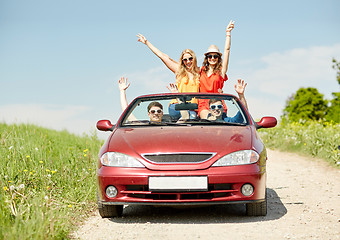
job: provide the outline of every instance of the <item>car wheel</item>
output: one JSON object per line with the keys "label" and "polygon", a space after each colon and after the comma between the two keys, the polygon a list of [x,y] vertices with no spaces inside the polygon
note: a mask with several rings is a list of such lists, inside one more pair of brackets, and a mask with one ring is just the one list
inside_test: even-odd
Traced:
{"label": "car wheel", "polygon": [[247,203],[246,206],[246,212],[248,216],[266,216],[267,214],[267,193],[265,199],[263,202],[251,203]]}
{"label": "car wheel", "polygon": [[102,218],[106,218],[121,217],[123,212],[123,205],[105,205],[101,203],[98,199],[98,195],[97,197],[97,202],[99,213]]}

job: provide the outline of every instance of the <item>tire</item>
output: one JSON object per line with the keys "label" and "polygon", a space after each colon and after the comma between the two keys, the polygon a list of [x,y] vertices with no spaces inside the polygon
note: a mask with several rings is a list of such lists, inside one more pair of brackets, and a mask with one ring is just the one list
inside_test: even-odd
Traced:
{"label": "tire", "polygon": [[123,212],[123,205],[105,205],[100,202],[98,198],[97,197],[97,202],[99,213],[102,218],[106,218],[121,217]]}
{"label": "tire", "polygon": [[251,203],[247,203],[246,206],[246,212],[248,216],[266,216],[267,214],[267,193],[265,199],[263,202]]}

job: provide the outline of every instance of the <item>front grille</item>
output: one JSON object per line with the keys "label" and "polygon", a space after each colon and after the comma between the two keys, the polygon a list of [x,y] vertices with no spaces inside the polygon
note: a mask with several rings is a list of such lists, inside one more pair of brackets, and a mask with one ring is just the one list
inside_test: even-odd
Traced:
{"label": "front grille", "polygon": [[212,153],[181,153],[179,154],[147,154],[143,155],[144,158],[152,162],[157,163],[197,163],[206,161],[210,159],[214,154]]}
{"label": "front grille", "polygon": [[203,200],[221,198],[230,196],[237,190],[233,189],[231,184],[209,184],[208,191],[206,192],[198,192],[194,193],[188,192],[171,193],[167,192],[152,192],[148,191],[148,185],[126,185],[126,191],[122,191],[122,193],[129,197],[142,199],[157,200],[198,200],[202,199]]}

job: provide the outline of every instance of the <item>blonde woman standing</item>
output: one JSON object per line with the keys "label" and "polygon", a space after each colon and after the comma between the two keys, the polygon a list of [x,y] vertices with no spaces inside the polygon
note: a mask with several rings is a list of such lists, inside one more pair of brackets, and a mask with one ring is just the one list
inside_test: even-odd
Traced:
{"label": "blonde woman standing", "polygon": [[[168,88],[170,91],[175,92],[178,88],[178,92],[199,92],[199,69],[197,66],[197,61],[196,54],[192,50],[188,49],[183,50],[180,57],[179,62],[177,62],[164,53],[158,49],[145,38],[142,34],[137,34],[138,41],[145,44],[155,55],[159,57],[162,61],[176,76],[176,86],[171,84]],[[177,100],[172,100],[169,106],[169,112],[170,116],[174,119],[178,119],[181,117],[181,113],[175,110],[175,104],[177,104]],[[197,116],[196,112],[190,110],[190,118],[196,118]],[[192,102],[197,103],[197,99],[193,99]]]}

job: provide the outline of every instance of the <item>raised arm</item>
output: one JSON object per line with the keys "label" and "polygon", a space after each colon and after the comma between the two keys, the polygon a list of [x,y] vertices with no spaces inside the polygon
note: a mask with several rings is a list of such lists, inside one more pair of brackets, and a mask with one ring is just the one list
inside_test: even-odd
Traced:
{"label": "raised arm", "polygon": [[240,101],[243,103],[247,110],[248,110],[247,102],[244,95],[246,85],[248,84],[243,81],[245,80],[239,79],[237,81],[237,84],[235,84],[235,90],[238,94]]}
{"label": "raised arm", "polygon": [[221,74],[223,78],[227,72],[229,61],[230,50],[231,42],[231,32],[234,27],[234,24],[235,22],[231,20],[228,25],[226,31],[226,38],[224,51],[222,65],[222,69]]}
{"label": "raised arm", "polygon": [[141,34],[137,34],[138,40],[140,42],[145,44],[154,54],[160,58],[163,62],[172,72],[176,73],[179,66],[179,63],[169,57],[169,56],[162,52],[153,45]]}
{"label": "raised arm", "polygon": [[126,108],[127,108],[128,104],[126,96],[126,92],[125,92],[128,87],[129,87],[130,83],[127,83],[127,78],[121,77],[121,79],[119,81],[120,98],[121,106],[123,112]]}

